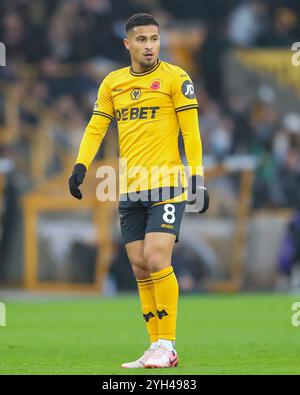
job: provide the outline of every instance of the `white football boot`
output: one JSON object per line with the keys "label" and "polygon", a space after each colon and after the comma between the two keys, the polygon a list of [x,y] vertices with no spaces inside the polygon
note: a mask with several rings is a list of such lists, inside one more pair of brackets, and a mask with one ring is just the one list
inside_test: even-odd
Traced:
{"label": "white football boot", "polygon": [[162,345],[161,345],[157,348],[156,348],[150,358],[148,358],[144,366],[146,368],[168,368],[175,367],[178,365],[179,359],[176,351],[175,350],[171,350],[167,348]]}
{"label": "white football boot", "polygon": [[124,368],[144,368],[145,366],[146,361],[152,356],[156,349],[157,348],[151,348],[151,345],[144,353],[140,358],[132,362],[124,363],[121,366]]}

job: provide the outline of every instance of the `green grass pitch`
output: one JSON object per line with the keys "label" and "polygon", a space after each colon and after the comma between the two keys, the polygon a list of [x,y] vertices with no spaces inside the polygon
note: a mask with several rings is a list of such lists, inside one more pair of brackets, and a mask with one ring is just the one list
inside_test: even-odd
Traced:
{"label": "green grass pitch", "polygon": [[300,374],[300,327],[294,327],[291,323],[292,312],[291,307],[293,303],[300,300],[300,295],[288,295],[247,294],[243,295],[212,295],[180,296],[177,331],[177,349],[180,360],[177,369],[124,369],[120,367],[121,363],[136,359],[148,345],[148,341],[137,296],[120,296],[116,298],[78,298],[61,300],[45,299],[25,301],[5,300],[7,312],[7,327],[0,327],[0,374],[155,374]]}

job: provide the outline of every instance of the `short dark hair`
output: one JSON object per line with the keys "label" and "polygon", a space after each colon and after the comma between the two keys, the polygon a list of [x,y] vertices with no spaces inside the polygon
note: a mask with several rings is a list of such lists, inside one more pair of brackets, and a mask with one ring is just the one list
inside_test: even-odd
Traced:
{"label": "short dark hair", "polygon": [[126,33],[133,28],[137,26],[143,26],[154,25],[158,27],[159,27],[159,23],[157,21],[152,15],[144,13],[139,13],[132,15],[126,22],[125,27],[125,31]]}

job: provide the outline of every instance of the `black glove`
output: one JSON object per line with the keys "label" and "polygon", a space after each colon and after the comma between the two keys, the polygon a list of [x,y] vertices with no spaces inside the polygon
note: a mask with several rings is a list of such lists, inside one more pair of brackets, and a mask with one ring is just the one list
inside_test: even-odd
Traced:
{"label": "black glove", "polygon": [[72,174],[69,179],[69,186],[70,192],[74,197],[78,199],[82,199],[82,194],[78,186],[82,184],[85,177],[86,172],[86,168],[83,164],[77,163],[74,167]]}
{"label": "black glove", "polygon": [[203,194],[203,204],[201,208],[200,209],[199,213],[203,213],[207,211],[209,207],[209,196],[207,188],[204,185],[202,176],[197,176],[195,175],[190,177],[189,182],[189,189],[192,193],[192,197],[189,197],[188,202],[188,204],[195,204],[196,200],[196,195],[197,191],[199,195],[199,189]]}

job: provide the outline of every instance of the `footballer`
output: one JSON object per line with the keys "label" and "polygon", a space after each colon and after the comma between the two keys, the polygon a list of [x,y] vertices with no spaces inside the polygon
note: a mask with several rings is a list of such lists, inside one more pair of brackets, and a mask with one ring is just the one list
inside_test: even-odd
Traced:
{"label": "footballer", "polygon": [[[179,292],[177,280],[172,265],[172,254],[174,243],[178,241],[181,220],[188,199],[187,186],[189,180],[193,197],[197,190],[201,189],[204,203],[198,212],[205,212],[209,205],[208,190],[203,186],[202,149],[198,120],[198,105],[192,81],[186,72],[179,67],[158,59],[160,47],[159,22],[151,15],[140,13],[131,16],[125,24],[126,37],[123,42],[131,57],[131,66],[119,69],[108,74],[100,85],[94,111],[84,133],[73,172],[69,179],[69,186],[71,194],[78,199],[83,198],[79,187],[82,183],[86,173],[97,152],[111,121],[115,118],[118,126],[120,158],[126,161],[126,172],[120,175],[119,207],[122,239],[137,282],[142,312],[151,344],[142,355],[135,361],[122,364],[124,368],[163,368],[177,367],[178,357],[175,347],[177,309]],[[179,155],[178,138],[180,130],[183,137],[185,153],[190,172],[188,181]],[[153,169],[165,169],[155,178]],[[136,169],[143,169],[138,180],[136,178]]]}

